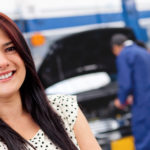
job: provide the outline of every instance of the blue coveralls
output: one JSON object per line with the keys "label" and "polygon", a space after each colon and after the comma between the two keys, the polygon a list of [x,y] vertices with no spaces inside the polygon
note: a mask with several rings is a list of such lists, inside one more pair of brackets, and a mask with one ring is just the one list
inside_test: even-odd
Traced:
{"label": "blue coveralls", "polygon": [[136,150],[150,150],[150,56],[149,52],[144,49],[144,48],[140,47],[135,44],[132,44],[132,45],[124,47],[123,49],[117,58],[118,79],[118,84],[119,86],[118,97],[123,105],[124,104],[128,95],[132,94],[134,97],[134,102],[132,108],[132,128],[133,134],[135,138],[135,142]]}

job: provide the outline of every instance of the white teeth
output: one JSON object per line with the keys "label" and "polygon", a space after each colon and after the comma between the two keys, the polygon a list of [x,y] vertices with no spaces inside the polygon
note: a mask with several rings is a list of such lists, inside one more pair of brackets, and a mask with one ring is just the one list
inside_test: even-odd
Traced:
{"label": "white teeth", "polygon": [[11,77],[13,73],[11,71],[10,73],[3,75],[0,76],[0,80],[6,79],[10,77],[10,75]]}

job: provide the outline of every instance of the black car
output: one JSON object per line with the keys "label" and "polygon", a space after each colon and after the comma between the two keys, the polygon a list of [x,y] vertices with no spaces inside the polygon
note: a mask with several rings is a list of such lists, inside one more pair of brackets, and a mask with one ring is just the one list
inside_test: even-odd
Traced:
{"label": "black car", "polygon": [[[113,34],[118,33],[123,33],[132,40],[136,40],[134,34],[130,28],[100,28],[102,29],[97,29],[74,34],[68,36],[58,40],[53,43],[50,48],[48,53],[40,67],[38,73],[41,80],[46,90],[47,94],[54,94],[58,93],[67,94],[73,94],[77,95],[79,105],[86,116],[88,120],[94,134],[104,150],[109,150],[111,145],[112,141],[120,139],[126,136],[131,135],[130,122],[131,116],[129,106],[124,110],[119,110],[113,106],[113,101],[117,94],[116,70],[115,61],[115,56],[112,54],[111,49],[110,40]],[[69,89],[73,88],[73,90]]]}

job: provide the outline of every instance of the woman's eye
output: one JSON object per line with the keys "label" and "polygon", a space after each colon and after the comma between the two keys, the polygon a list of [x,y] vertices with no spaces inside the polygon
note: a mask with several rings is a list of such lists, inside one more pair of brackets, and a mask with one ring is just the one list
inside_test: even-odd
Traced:
{"label": "woman's eye", "polygon": [[14,46],[12,46],[5,49],[6,52],[15,51],[16,49],[16,47]]}

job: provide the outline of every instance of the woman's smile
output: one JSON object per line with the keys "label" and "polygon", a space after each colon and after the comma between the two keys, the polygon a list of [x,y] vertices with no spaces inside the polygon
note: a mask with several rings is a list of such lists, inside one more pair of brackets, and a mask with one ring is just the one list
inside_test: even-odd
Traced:
{"label": "woman's smile", "polygon": [[11,80],[15,72],[16,71],[6,71],[8,72],[0,73],[0,82],[5,82]]}

